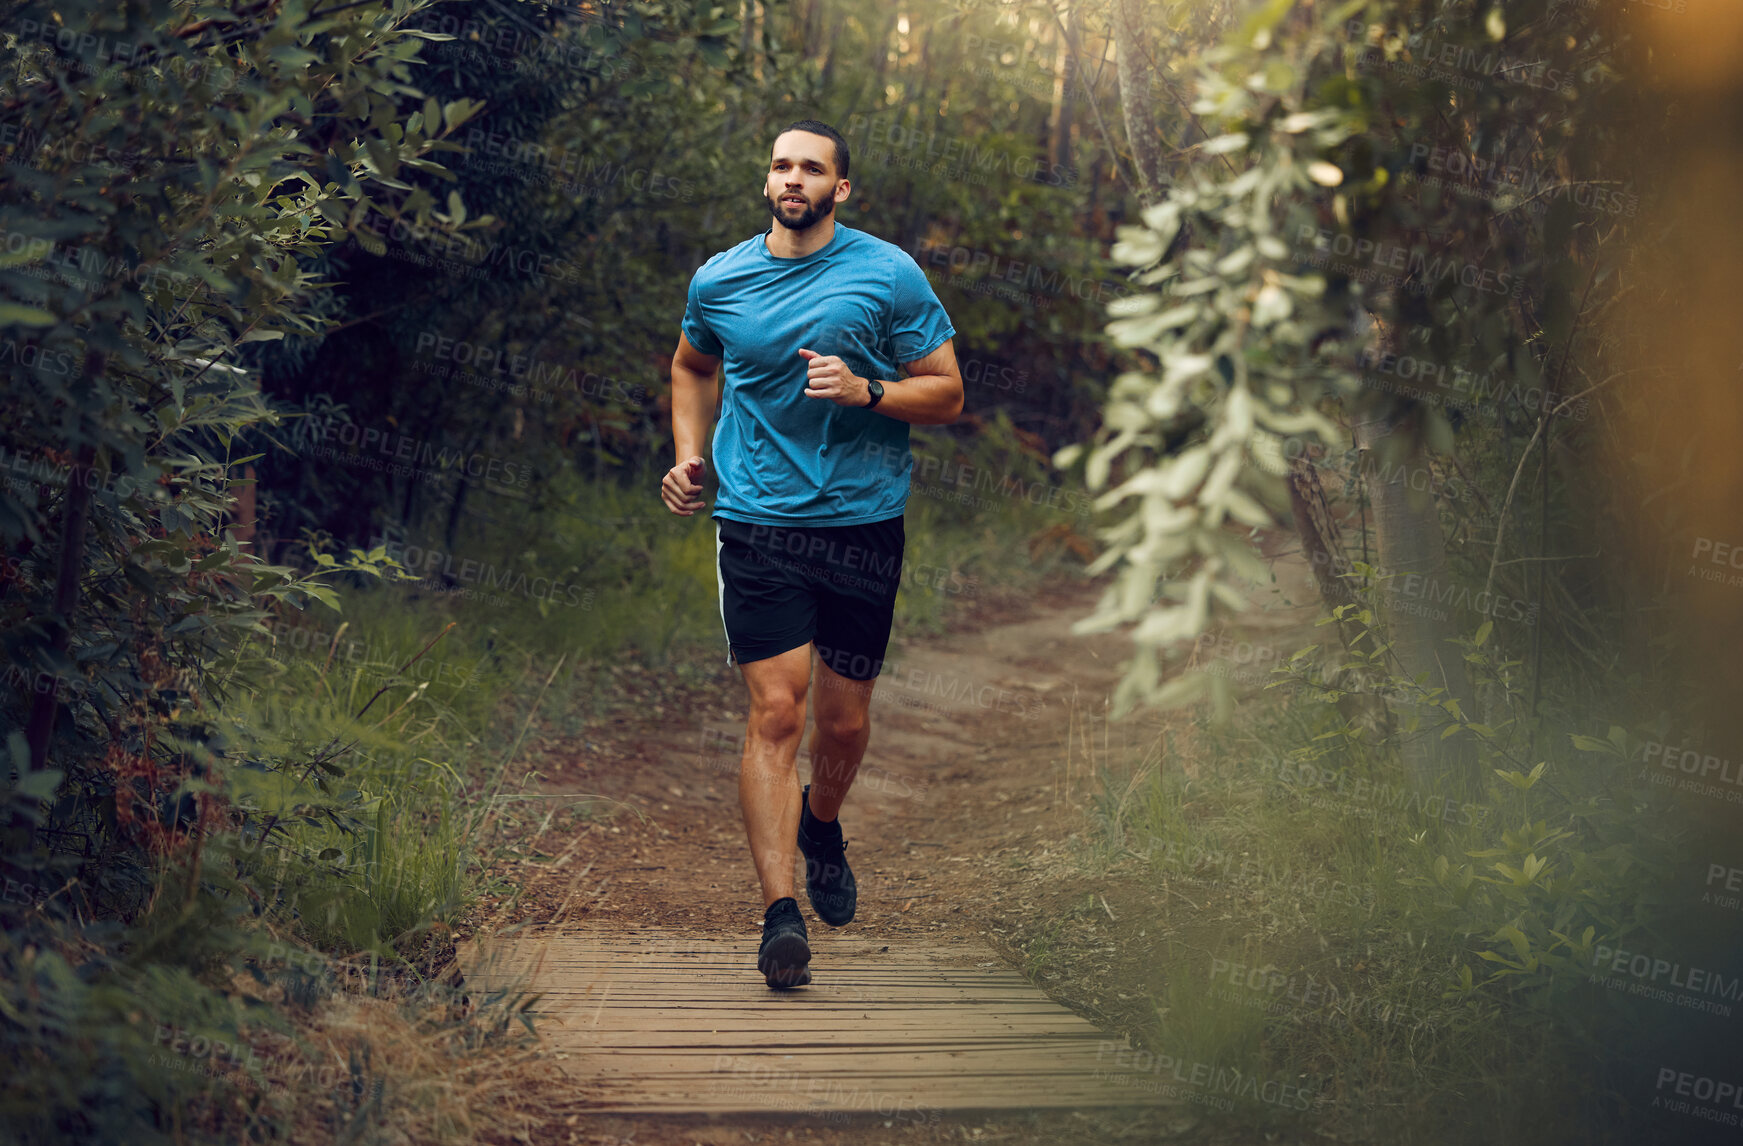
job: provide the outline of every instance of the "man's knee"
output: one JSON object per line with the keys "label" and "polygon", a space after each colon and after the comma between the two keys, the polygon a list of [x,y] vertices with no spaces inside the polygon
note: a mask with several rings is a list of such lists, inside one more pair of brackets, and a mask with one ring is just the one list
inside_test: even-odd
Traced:
{"label": "man's knee", "polygon": [[776,698],[766,698],[753,703],[749,718],[749,733],[754,738],[772,742],[784,742],[798,736],[802,730],[804,718],[804,699],[783,696]]}
{"label": "man's knee", "polygon": [[829,739],[852,742],[865,733],[869,726],[869,714],[858,706],[819,712],[816,717],[819,728]]}

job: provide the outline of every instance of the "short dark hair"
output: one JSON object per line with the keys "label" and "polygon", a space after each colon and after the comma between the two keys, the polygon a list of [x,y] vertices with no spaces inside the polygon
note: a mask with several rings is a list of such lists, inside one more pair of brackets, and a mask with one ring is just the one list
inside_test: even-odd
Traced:
{"label": "short dark hair", "polygon": [[781,132],[802,131],[820,135],[831,139],[834,144],[834,162],[838,179],[847,179],[850,161],[849,146],[844,137],[830,125],[816,119],[804,119],[791,124]]}

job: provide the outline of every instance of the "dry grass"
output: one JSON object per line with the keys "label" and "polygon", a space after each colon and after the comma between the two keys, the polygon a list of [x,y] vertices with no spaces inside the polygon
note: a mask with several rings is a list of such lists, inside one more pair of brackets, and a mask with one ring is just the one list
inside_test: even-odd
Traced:
{"label": "dry grass", "polygon": [[532,1002],[511,977],[493,973],[489,992],[471,987],[452,962],[442,976],[417,982],[343,966],[334,974],[327,997],[308,1009],[286,1003],[281,986],[251,995],[291,1016],[289,1031],[254,1031],[245,1052],[205,1054],[186,1067],[212,1077],[201,1101],[181,1113],[184,1132],[214,1140],[260,1139],[296,1144],[375,1143],[387,1146],[528,1141],[531,1128],[566,1114],[557,1068],[545,1057],[540,1039],[521,1021],[521,1011]]}

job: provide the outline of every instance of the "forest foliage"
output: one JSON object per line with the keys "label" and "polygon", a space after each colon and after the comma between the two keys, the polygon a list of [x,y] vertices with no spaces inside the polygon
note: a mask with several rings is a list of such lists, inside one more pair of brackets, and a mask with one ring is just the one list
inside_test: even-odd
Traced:
{"label": "forest foliage", "polygon": [[[1532,604],[1530,614],[1479,607],[1421,642],[1465,638],[1461,687],[1382,660],[1397,635],[1360,603],[1405,572],[1368,553],[1367,520],[1320,574],[1347,660],[1373,659],[1388,683],[1333,687],[1392,700],[1410,732],[1460,744],[1478,787],[1500,768],[1530,790],[1546,743],[1571,752],[1575,713],[1606,700],[1590,672],[1635,636],[1617,603],[1634,588],[1602,566],[1570,566],[1546,581],[1539,562],[1590,539],[1568,490],[1602,481],[1585,446],[1606,415],[1607,344],[1587,335],[1615,297],[1639,194],[1613,148],[1629,45],[1594,6],[1546,0],[1048,5],[950,2],[915,10],[843,0],[739,4],[263,1],[222,8],[183,2],[74,0],[8,6],[0,131],[0,360],[7,368],[0,525],[7,813],[0,1025],[12,1061],[0,1113],[28,1141],[282,1133],[290,1100],[156,1065],[169,1030],[238,1046],[338,980],[297,970],[310,949],[418,981],[477,876],[472,842],[487,832],[526,730],[551,690],[578,705],[590,671],[626,654],[662,664],[713,619],[706,540],[659,515],[652,492],[670,447],[666,377],[688,277],[707,256],[766,227],[760,175],[775,132],[815,114],[850,138],[854,192],[841,217],[912,253],[951,312],[970,403],[958,426],[916,434],[916,454],[1048,495],[978,498],[917,479],[909,535],[960,583],[1091,557],[1118,575],[1091,627],[1135,626],[1128,704],[1228,699],[1216,676],[1163,674],[1166,651],[1239,614],[1265,574],[1241,530],[1300,523],[1301,489],[1330,485],[1334,502],[1395,491],[1387,519],[1453,539],[1440,554],[1445,592]],[[1502,968],[1462,987],[1499,996],[1559,958],[1639,923],[1595,908],[1537,854],[1555,843],[1584,878],[1630,888],[1631,860],[1578,835],[1623,831],[1583,790],[1546,814],[1569,820],[1496,845],[1522,879],[1479,877],[1457,855],[1414,875],[1460,955]],[[335,1129],[389,1116],[362,1083],[321,1108]],[[1416,768],[1424,736],[1380,740],[1384,766]],[[908,617],[936,622],[940,594],[914,593]],[[513,605],[468,607],[484,578]],[[1586,729],[1584,751],[1621,750],[1606,729]],[[1320,733],[1361,740],[1356,720]]]}

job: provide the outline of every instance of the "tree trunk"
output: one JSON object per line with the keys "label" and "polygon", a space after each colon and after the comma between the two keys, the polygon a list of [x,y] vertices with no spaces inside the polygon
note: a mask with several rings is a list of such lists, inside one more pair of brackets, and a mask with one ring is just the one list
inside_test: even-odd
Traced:
{"label": "tree trunk", "polygon": [[826,98],[832,98],[834,93],[833,82],[833,73],[837,54],[835,45],[840,35],[845,16],[844,12],[837,12],[831,22],[829,30],[822,43],[823,62],[819,84],[819,89]]}
{"label": "tree trunk", "polygon": [[767,10],[756,0],[747,0],[746,5],[747,17],[742,31],[743,41],[747,50],[754,44],[758,49],[752,55],[753,77],[759,88],[765,82],[763,54],[760,50],[761,34],[761,25]]}
{"label": "tree trunk", "polygon": [[[73,622],[77,609],[90,511],[95,459],[94,446],[87,440],[76,447],[62,518],[61,540],[51,623],[51,656],[54,661],[63,661],[70,651]],[[26,731],[29,761],[17,761],[21,782],[27,766],[30,772],[46,769],[62,691],[61,667],[55,663],[53,685],[44,691],[40,677],[33,676],[31,683],[35,690]],[[20,807],[15,809],[9,824],[15,838],[28,846],[34,835],[34,824]],[[94,353],[87,357],[88,376],[99,377],[103,369],[104,356]]]}
{"label": "tree trunk", "polygon": [[1138,171],[1139,196],[1145,207],[1159,202],[1163,194],[1161,151],[1158,141],[1158,125],[1152,102],[1154,60],[1148,32],[1143,23],[1143,0],[1114,0],[1111,20],[1122,109],[1127,135]]}
{"label": "tree trunk", "polygon": [[[930,39],[923,39],[921,43],[921,55],[918,65],[919,79],[918,94],[903,105],[902,111],[912,110],[916,126],[927,131],[935,131],[938,117],[927,112],[933,58]],[[928,205],[910,193],[900,233],[902,245],[910,248],[921,232],[923,221],[931,217]],[[944,67],[962,66],[962,60],[947,60]],[[905,79],[903,85],[905,95],[909,84]]]}
{"label": "tree trunk", "polygon": [[1293,520],[1319,594],[1329,610],[1354,603],[1355,598],[1349,583],[1341,574],[1347,571],[1341,552],[1337,528],[1312,460],[1303,456],[1293,461],[1287,482]]}
{"label": "tree trunk", "polygon": [[1064,34],[1058,40],[1051,121],[1052,137],[1051,147],[1052,161],[1061,171],[1070,165],[1071,153],[1070,140],[1077,87],[1082,81],[1076,58],[1080,43],[1081,5],[1073,5]]}
{"label": "tree trunk", "polygon": [[874,111],[882,106],[885,98],[885,79],[888,69],[888,55],[891,38],[895,33],[901,13],[898,7],[891,5],[879,27],[879,34],[873,43],[873,66],[872,73],[857,91],[854,98],[839,114],[839,124],[851,124],[860,105],[865,101],[868,94]]}
{"label": "tree trunk", "polygon": [[257,481],[255,468],[251,463],[244,466],[244,479],[238,494],[236,508],[233,515],[233,534],[239,545],[252,547],[257,527],[257,508],[256,503]]}
{"label": "tree trunk", "polygon": [[805,6],[802,20],[804,53],[807,59],[815,58],[823,48],[822,38],[823,16],[823,0],[811,0]]}
{"label": "tree trunk", "polygon": [[[1436,604],[1454,597],[1437,507],[1432,495],[1412,491],[1408,479],[1427,464],[1426,452],[1415,430],[1416,411],[1409,410],[1356,422],[1352,427],[1371,501],[1376,541],[1375,563],[1382,575],[1393,574],[1376,587],[1377,619],[1391,648],[1392,672],[1411,678],[1424,678],[1426,688],[1441,687],[1458,702],[1467,719],[1477,719],[1474,694],[1460,649],[1446,641],[1465,627],[1452,604]],[[1400,751],[1408,779],[1417,789],[1475,789],[1475,740],[1464,731],[1442,741],[1441,730],[1451,718],[1435,705],[1403,697],[1397,703],[1404,720]],[[1383,456],[1385,465],[1376,473],[1375,461]]]}
{"label": "tree trunk", "polygon": [[[1344,574],[1350,572],[1338,524],[1330,509],[1314,460],[1304,455],[1293,462],[1287,480],[1293,521],[1315,586],[1328,613],[1358,602],[1350,581]],[[1321,683],[1347,691],[1336,702],[1340,715],[1381,738],[1396,732],[1383,698],[1375,694],[1364,680],[1352,678],[1349,672],[1352,633],[1360,626],[1346,620],[1330,626],[1318,639],[1321,649]]]}

